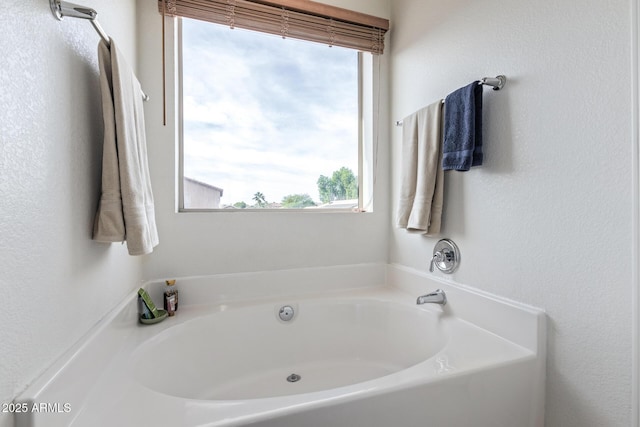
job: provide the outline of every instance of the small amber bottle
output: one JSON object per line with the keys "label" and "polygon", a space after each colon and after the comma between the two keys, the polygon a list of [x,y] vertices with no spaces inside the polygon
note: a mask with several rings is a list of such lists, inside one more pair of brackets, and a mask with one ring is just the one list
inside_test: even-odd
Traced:
{"label": "small amber bottle", "polygon": [[164,293],[164,308],[167,312],[169,316],[174,316],[178,308],[178,291],[175,286],[176,280],[166,280],[167,287]]}

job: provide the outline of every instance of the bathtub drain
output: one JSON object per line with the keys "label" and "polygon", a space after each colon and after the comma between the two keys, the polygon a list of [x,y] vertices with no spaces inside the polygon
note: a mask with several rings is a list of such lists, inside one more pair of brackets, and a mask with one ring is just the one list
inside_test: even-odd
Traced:
{"label": "bathtub drain", "polygon": [[301,376],[297,374],[294,373],[290,375],[286,378],[287,381],[292,383],[301,380]]}

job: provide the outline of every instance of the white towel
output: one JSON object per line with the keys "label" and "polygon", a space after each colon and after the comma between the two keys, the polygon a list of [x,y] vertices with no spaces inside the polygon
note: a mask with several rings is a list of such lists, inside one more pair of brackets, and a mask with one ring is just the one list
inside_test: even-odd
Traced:
{"label": "white towel", "polygon": [[442,101],[440,100],[403,119],[403,135],[400,195],[397,216],[397,226],[412,232],[434,235],[440,233],[443,203],[444,175],[442,167]]}
{"label": "white towel", "polygon": [[111,39],[110,47],[102,40],[98,47],[104,126],[103,165],[102,176],[102,193],[94,224],[93,240],[104,242],[121,242],[126,240],[129,255],[141,255],[150,253],[159,242],[155,221],[154,204],[148,166],[143,109],[140,84],[122,54]]}

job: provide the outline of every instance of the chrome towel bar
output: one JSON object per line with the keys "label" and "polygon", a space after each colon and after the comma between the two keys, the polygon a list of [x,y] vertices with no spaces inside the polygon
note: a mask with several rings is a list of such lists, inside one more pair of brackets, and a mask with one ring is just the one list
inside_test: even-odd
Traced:
{"label": "chrome towel bar", "polygon": [[[111,39],[106,33],[97,20],[97,13],[94,9],[64,1],[58,0],[49,0],[52,13],[57,20],[61,20],[65,17],[79,18],[89,20],[92,25],[101,38],[110,46]],[[147,101],[151,98],[142,91],[142,96],[144,101]]]}
{"label": "chrome towel bar", "polygon": [[[490,86],[495,90],[499,90],[503,88],[506,83],[506,75],[499,75],[494,78],[489,77],[485,77],[479,80],[480,84]],[[403,122],[401,119],[395,122],[395,126],[402,126]]]}

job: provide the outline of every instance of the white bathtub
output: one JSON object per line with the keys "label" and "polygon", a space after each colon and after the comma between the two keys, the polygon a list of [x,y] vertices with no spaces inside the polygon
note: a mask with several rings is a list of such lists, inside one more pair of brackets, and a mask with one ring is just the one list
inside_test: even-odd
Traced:
{"label": "white bathtub", "polygon": [[[534,427],[543,426],[544,344],[544,317],[541,312],[442,283],[403,268],[374,265],[340,267],[346,283],[300,285],[296,279],[303,271],[261,273],[182,280],[180,312],[159,325],[136,325],[134,304],[128,304],[19,398],[27,403],[52,402],[68,403],[72,410],[66,413],[28,413],[18,418],[18,426],[196,426],[325,427],[329,426]],[[416,296],[441,286],[449,296],[448,306],[415,305]],[[292,320],[284,322],[277,316],[281,306],[290,305],[296,310]],[[387,286],[362,283],[363,279],[387,274]],[[329,269],[315,269],[316,275],[336,273]],[[278,285],[270,288],[264,284],[277,278]],[[296,382],[286,381],[293,373],[300,378]],[[348,282],[357,289],[342,291]],[[276,287],[278,295],[267,295]]]}
{"label": "white bathtub", "polygon": [[[314,392],[348,386],[399,372],[429,359],[443,349],[451,333],[448,323],[439,321],[437,313],[389,300],[393,296],[388,293],[367,293],[341,297],[317,297],[286,302],[295,308],[295,316],[289,321],[281,321],[277,314],[283,303],[266,303],[226,307],[223,311],[197,318],[168,329],[142,344],[133,356],[134,376],[141,384],[155,391],[180,398],[225,401],[268,398]],[[158,367],[175,366],[173,375],[158,375]],[[286,380],[293,373],[301,378],[294,383]]]}

